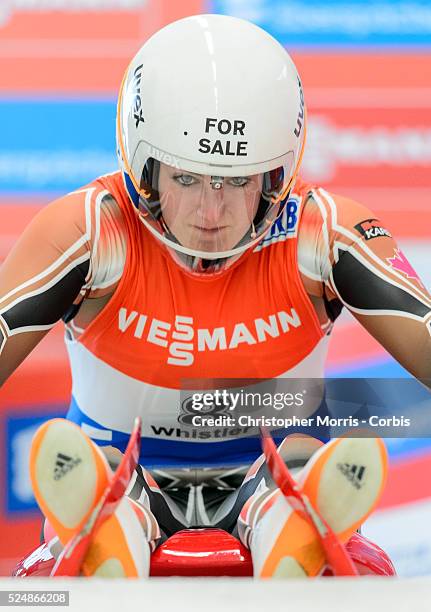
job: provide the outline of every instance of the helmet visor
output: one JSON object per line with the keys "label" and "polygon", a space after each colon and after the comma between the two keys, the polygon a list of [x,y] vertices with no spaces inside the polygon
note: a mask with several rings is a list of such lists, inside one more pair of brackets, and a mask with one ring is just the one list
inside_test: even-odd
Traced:
{"label": "helmet visor", "polygon": [[218,259],[238,254],[262,238],[280,212],[281,193],[285,182],[285,170],[282,166],[269,172],[247,176],[211,176],[188,171],[149,159],[144,170],[141,186],[139,209],[144,221],[167,245],[184,254],[207,259]]}

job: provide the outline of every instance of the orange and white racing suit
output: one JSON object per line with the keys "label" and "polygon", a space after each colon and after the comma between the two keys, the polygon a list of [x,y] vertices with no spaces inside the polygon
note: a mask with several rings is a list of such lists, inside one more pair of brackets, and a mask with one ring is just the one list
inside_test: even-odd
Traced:
{"label": "orange and white racing suit", "polygon": [[[128,493],[149,507],[167,535],[185,524],[213,523],[233,531],[242,505],[256,490],[265,468],[260,461],[241,485],[244,473],[238,466],[250,465],[259,455],[259,439],[226,427],[207,429],[182,427],[179,394],[185,380],[322,378],[331,329],[344,304],[399,362],[418,378],[431,377],[431,297],[388,231],[364,206],[298,180],[283,213],[262,241],[223,273],[207,278],[194,276],[179,268],[167,251],[141,223],[125,192],[120,172],[100,178],[50,204],[35,217],[6,260],[0,272],[0,385],[58,320],[63,319],[73,383],[69,415],[97,444],[124,449],[136,414],[143,416],[142,465],[155,471],[151,474],[139,467]],[[190,511],[182,495],[178,468],[203,468],[207,470],[206,479],[196,480],[203,502]],[[220,512],[218,489],[236,493],[229,503],[223,496],[225,512]],[[183,515],[171,506],[174,497],[185,510]],[[170,494],[170,499],[161,493],[155,478]]]}

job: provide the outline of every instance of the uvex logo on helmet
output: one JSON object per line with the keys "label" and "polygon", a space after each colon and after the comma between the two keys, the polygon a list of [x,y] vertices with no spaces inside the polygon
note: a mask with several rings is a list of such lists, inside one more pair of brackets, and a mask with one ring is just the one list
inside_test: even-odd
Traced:
{"label": "uvex logo on helmet", "polygon": [[295,136],[299,138],[301,131],[303,123],[304,117],[304,111],[305,105],[304,98],[301,81],[300,80],[298,76],[297,79],[299,88],[300,98],[300,107],[297,119],[297,123],[296,127],[294,131]]}
{"label": "uvex logo on helmet", "polygon": [[138,127],[139,123],[145,121],[143,116],[142,101],[140,93],[141,87],[142,74],[143,64],[140,64],[135,70],[133,76],[133,89],[134,97],[133,106],[134,118],[136,122],[135,126]]}

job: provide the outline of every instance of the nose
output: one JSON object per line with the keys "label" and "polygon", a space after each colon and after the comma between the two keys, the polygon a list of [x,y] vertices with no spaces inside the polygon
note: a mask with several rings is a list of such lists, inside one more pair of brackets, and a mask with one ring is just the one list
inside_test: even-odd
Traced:
{"label": "nose", "polygon": [[213,229],[221,225],[221,222],[224,214],[223,193],[224,189],[213,189],[208,182],[202,194],[202,197],[198,211],[200,222],[205,229]]}

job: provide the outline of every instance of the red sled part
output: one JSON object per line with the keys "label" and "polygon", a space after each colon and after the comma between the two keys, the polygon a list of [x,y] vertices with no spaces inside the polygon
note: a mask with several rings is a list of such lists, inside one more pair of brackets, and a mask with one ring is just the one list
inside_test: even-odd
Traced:
{"label": "red sled part", "polygon": [[240,541],[230,534],[220,529],[202,528],[204,529],[187,529],[176,533],[156,549],[151,558],[150,576],[156,576],[253,576],[253,567],[250,552]]}
{"label": "red sled part", "polygon": [[[204,528],[202,529],[186,529],[178,532],[158,547],[152,556],[150,576],[186,576],[190,577],[213,576],[240,576],[249,577],[253,575],[251,553],[231,534],[219,529]],[[360,575],[396,576],[396,571],[389,557],[382,549],[359,533],[355,533],[345,546]],[[14,577],[24,577],[49,576],[56,562],[49,551],[45,542],[18,564],[13,573]],[[332,570],[326,569],[322,575],[333,576]]]}

